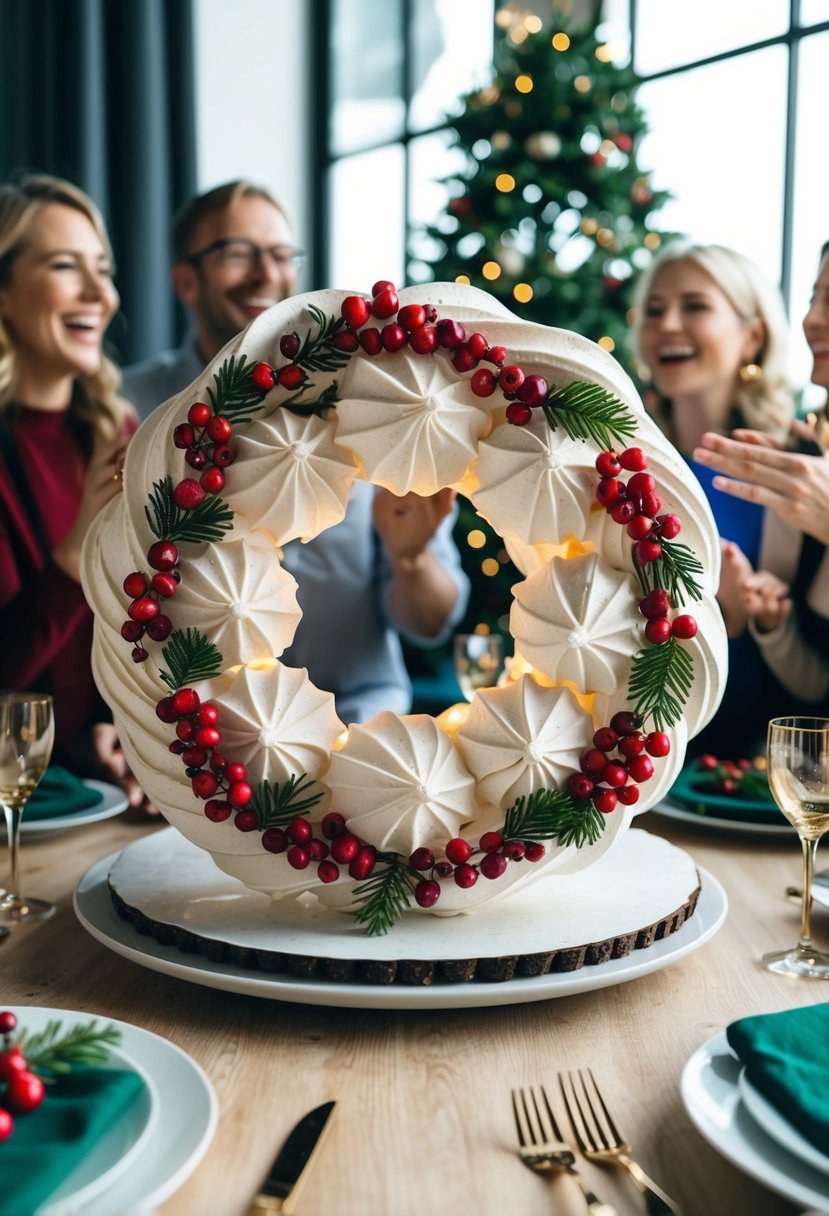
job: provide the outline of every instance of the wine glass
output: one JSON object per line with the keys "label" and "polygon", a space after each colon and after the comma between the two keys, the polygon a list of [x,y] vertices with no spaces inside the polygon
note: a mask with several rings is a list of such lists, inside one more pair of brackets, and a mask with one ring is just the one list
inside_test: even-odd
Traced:
{"label": "wine glass", "polygon": [[46,770],[51,754],[54,736],[53,698],[44,694],[5,692],[0,694],[0,803],[5,814],[10,854],[10,889],[0,892],[0,920],[18,922],[46,918],[55,911],[54,905],[44,900],[33,899],[20,894],[19,865],[20,823],[25,804]]}
{"label": "wine glass", "polygon": [[794,949],[764,955],[761,961],[767,969],[788,976],[829,979],[829,957],[813,945],[810,934],[812,878],[817,844],[829,826],[829,718],[785,717],[770,721],[768,731],[767,758],[768,775],[771,792],[780,810],[797,831],[802,846],[804,871],[803,878],[800,938]]}
{"label": "wine glass", "polygon": [[503,641],[500,635],[467,634],[458,634],[454,641],[454,659],[455,673],[463,695],[467,701],[471,701],[477,689],[496,685],[503,668]]}

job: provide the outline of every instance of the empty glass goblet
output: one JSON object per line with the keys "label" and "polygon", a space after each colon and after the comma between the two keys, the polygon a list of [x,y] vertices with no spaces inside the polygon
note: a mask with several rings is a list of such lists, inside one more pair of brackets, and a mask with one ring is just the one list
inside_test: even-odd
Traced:
{"label": "empty glass goblet", "polygon": [[0,803],[5,814],[10,854],[10,889],[0,892],[0,920],[15,922],[46,918],[54,912],[54,905],[46,901],[28,898],[20,893],[19,872],[20,828],[22,814],[28,799],[48,767],[54,739],[54,723],[52,698],[44,694],[5,692],[0,694]]}
{"label": "empty glass goblet", "polygon": [[802,845],[804,869],[802,891],[800,938],[794,949],[765,954],[761,961],[767,969],[787,976],[829,979],[829,956],[817,949],[811,941],[811,891],[816,849],[820,839],[829,827],[829,719],[808,717],[775,718],[769,723],[767,752],[769,785],[777,806],[796,830]]}
{"label": "empty glass goblet", "polygon": [[455,637],[454,646],[454,657],[455,673],[462,692],[467,701],[471,701],[477,689],[496,686],[503,668],[503,641],[500,635],[462,634]]}

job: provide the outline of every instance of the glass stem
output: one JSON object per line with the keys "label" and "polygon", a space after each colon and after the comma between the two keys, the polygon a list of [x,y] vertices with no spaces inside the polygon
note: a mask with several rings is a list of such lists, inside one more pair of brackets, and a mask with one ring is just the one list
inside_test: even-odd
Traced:
{"label": "glass stem", "polygon": [[4,803],[2,807],[5,816],[10,854],[10,879],[9,892],[13,894],[19,894],[19,849],[22,808],[10,806]]}
{"label": "glass stem", "polygon": [[811,934],[810,929],[812,898],[811,888],[818,840],[808,840],[801,837],[801,842],[803,853],[803,883],[802,894],[800,939],[798,945],[798,949],[808,951],[812,950]]}

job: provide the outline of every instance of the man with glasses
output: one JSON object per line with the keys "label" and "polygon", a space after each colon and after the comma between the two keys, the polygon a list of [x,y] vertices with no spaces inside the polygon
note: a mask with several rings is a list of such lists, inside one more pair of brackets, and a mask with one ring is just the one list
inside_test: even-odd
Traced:
{"label": "man with glasses", "polygon": [[[398,630],[420,645],[438,645],[457,627],[466,607],[469,586],[452,539],[454,493],[446,488],[428,499],[412,494],[400,498],[360,481],[352,489],[344,520],[305,544],[293,540],[284,546],[283,564],[297,580],[299,604],[303,614],[292,645],[281,658],[289,667],[305,667],[316,686],[334,693],[337,711],[344,722],[364,721],[384,708],[404,714],[411,704],[411,686],[405,667]],[[294,292],[300,255],[283,211],[266,190],[240,180],[217,188],[188,202],[173,223],[173,285],[193,318],[193,331],[178,350],[168,351],[124,373],[123,392],[143,416],[196,380],[208,362],[256,316]]]}
{"label": "man with glasses", "polygon": [[190,200],[174,219],[172,234],[173,256],[172,279],[174,290],[191,315],[193,328],[179,349],[164,352],[124,371],[123,392],[143,417],[192,382],[223,347],[262,312],[293,293],[303,255],[296,249],[287,219],[280,205],[265,189],[245,181],[233,181]]}

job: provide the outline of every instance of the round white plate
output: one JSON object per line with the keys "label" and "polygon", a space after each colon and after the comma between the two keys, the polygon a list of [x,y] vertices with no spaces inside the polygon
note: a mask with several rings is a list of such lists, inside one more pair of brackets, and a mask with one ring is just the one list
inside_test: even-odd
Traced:
{"label": "round white plate", "polygon": [[740,1073],[738,1084],[741,1099],[752,1117],[768,1135],[794,1155],[823,1173],[829,1174],[829,1158],[806,1139],[764,1096],[747,1078],[745,1068]]}
{"label": "round white plate", "polygon": [[795,840],[794,828],[785,823],[766,823],[744,820],[732,820],[722,819],[712,815],[701,815],[667,799],[651,808],[652,813],[671,820],[701,828],[713,828],[714,830],[732,832],[762,837],[788,837]]}
{"label": "round white plate", "polygon": [[129,1023],[91,1013],[22,1005],[13,1009],[21,1026],[41,1030],[49,1020],[59,1020],[66,1026],[95,1019],[119,1028],[122,1042],[113,1052],[115,1066],[133,1067],[145,1080],[151,1113],[140,1128],[142,1104],[128,1118],[119,1122],[76,1171],[40,1210],[39,1216],[96,1216],[151,1211],[171,1196],[193,1171],[211,1143],[218,1117],[218,1105],[210,1082],[197,1063],[171,1042]]}
{"label": "round white plate", "polygon": [[[111,784],[91,779],[85,779],[82,784],[103,794],[103,801],[90,808],[73,813],[27,822],[25,810],[21,819],[21,840],[44,839],[74,827],[99,821],[112,817],[124,811],[128,805],[128,799],[122,789]],[[0,834],[5,835],[5,817],[0,816]]]}
{"label": "round white plate", "polygon": [[756,1123],[741,1099],[738,1082],[742,1066],[727,1044],[726,1033],[722,1031],[700,1047],[688,1060],[682,1074],[680,1087],[683,1103],[692,1122],[714,1149],[744,1172],[791,1202],[829,1214],[829,1178],[791,1154]]}
{"label": "round white plate", "polygon": [[[109,1062],[104,1067],[134,1071],[143,1079],[144,1088],[128,1111],[101,1136],[92,1149],[39,1209],[39,1216],[69,1216],[85,1209],[91,1201],[130,1168],[147,1148],[160,1114],[158,1093],[154,1082],[137,1060],[119,1046],[109,1048]],[[60,1010],[37,1007],[12,1007],[20,1026],[31,1033],[41,1032],[51,1020],[60,1020],[66,1030],[78,1022],[86,1024],[95,1019],[88,1014],[73,1015]]]}
{"label": "round white plate", "polygon": [[142,935],[116,914],[108,891],[108,875],[117,853],[94,864],[80,880],[74,896],[74,907],[80,921],[92,936],[119,954],[150,969],[208,987],[279,1000],[325,1006],[362,1008],[433,1009],[492,1006],[539,1001],[588,991],[633,980],[673,964],[702,946],[722,926],[728,905],[724,889],[712,875],[700,868],[702,890],[695,913],[679,931],[643,950],[635,950],[626,957],[571,972],[492,983],[476,982],[425,986],[385,985],[328,982],[245,970],[232,965],[212,962],[204,956],[183,955],[176,948],[163,946]]}

